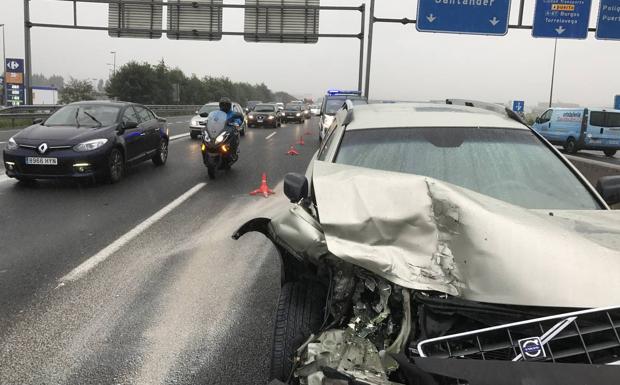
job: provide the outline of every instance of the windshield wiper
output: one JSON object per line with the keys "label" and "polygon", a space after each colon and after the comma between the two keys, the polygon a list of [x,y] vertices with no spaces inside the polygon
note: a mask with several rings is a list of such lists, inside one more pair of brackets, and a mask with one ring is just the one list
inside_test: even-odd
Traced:
{"label": "windshield wiper", "polygon": [[86,111],[84,111],[82,112],[98,124],[98,127],[102,127],[102,123],[98,120],[92,115]]}

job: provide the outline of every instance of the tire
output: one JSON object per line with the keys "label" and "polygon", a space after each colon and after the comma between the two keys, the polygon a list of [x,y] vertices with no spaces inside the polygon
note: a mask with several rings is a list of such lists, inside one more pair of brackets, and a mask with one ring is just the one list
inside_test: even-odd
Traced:
{"label": "tire", "polygon": [[604,152],[605,156],[610,157],[614,157],[615,153],[616,155],[617,150],[604,150]]}
{"label": "tire", "polygon": [[122,153],[119,148],[113,148],[110,153],[108,157],[107,177],[107,181],[112,184],[119,182],[122,178],[124,174],[125,169],[124,158]]}
{"label": "tire", "polygon": [[240,132],[240,136],[245,136],[246,132],[246,128],[244,127]]}
{"label": "tire", "polygon": [[198,134],[193,132],[190,132],[190,138],[194,140],[198,138]]}
{"label": "tire", "polygon": [[325,301],[325,291],[323,287],[315,283],[295,281],[286,283],[282,286],[279,298],[274,328],[274,333],[271,359],[270,378],[287,381],[294,367],[293,358],[296,351],[311,335],[319,330],[323,322]]}
{"label": "tire", "polygon": [[155,154],[154,154],[152,159],[153,163],[157,166],[161,166],[165,164],[167,160],[168,154],[168,141],[164,139],[162,139]]}
{"label": "tire", "polygon": [[207,168],[209,179],[214,180],[216,176],[215,173],[215,166],[211,165],[208,165]]}
{"label": "tire", "polygon": [[570,137],[566,140],[566,141],[564,145],[564,149],[567,153],[572,154],[573,154],[577,153],[578,149],[577,148],[577,144],[574,138]]}

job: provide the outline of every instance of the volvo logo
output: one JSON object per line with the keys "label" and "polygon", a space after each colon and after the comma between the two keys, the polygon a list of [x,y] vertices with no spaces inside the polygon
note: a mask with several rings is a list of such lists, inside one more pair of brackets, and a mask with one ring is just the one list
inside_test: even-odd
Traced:
{"label": "volvo logo", "polygon": [[538,337],[528,338],[519,340],[518,342],[523,358],[527,361],[532,361],[544,359],[546,355],[541,339]]}
{"label": "volvo logo", "polygon": [[37,147],[39,148],[37,148],[40,153],[40,154],[44,154],[47,150],[48,149],[48,145],[46,143],[42,143],[42,144]]}

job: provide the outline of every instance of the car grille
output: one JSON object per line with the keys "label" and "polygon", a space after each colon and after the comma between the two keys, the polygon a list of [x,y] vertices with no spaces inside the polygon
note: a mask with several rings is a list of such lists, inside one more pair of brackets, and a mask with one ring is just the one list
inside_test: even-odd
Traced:
{"label": "car grille", "polygon": [[607,364],[620,362],[620,307],[614,307],[579,311],[514,323],[420,341],[414,352],[423,357],[521,361],[530,359],[522,355],[519,340],[539,337],[543,344],[546,357],[538,357],[537,361],[560,363]]}

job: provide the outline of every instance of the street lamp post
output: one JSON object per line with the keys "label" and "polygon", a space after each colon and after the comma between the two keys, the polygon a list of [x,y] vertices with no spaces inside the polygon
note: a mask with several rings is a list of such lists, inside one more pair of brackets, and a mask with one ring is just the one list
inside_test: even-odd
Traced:
{"label": "street lamp post", "polygon": [[550,89],[549,104],[549,108],[553,107],[552,106],[553,92],[554,85],[555,69],[556,64],[557,44],[558,39],[555,39],[554,50],[551,81]]}
{"label": "street lamp post", "polygon": [[115,76],[116,70],[116,51],[112,51],[109,53],[113,55],[113,73]]}
{"label": "street lamp post", "polygon": [[0,24],[0,27],[2,27],[2,53],[3,51],[2,58],[2,63],[3,69],[2,71],[4,79],[2,101],[2,105],[6,104],[6,91],[5,87],[6,81],[6,58],[5,37],[5,24]]}

